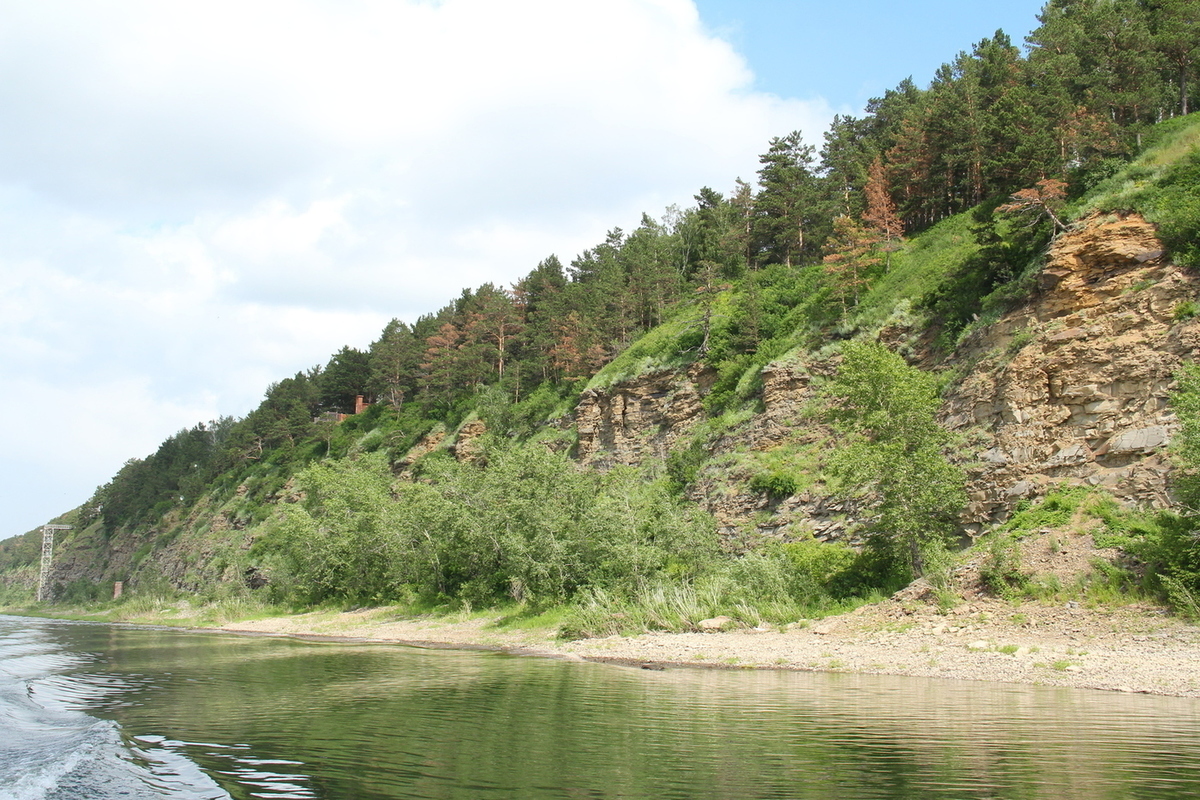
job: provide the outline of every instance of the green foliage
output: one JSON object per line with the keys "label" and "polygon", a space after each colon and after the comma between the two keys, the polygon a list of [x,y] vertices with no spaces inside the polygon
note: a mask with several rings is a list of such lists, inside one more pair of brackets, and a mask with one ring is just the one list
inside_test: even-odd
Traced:
{"label": "green foliage", "polygon": [[696,481],[701,467],[709,457],[708,450],[702,438],[694,438],[684,448],[671,451],[667,456],[665,467],[665,472],[670,486],[674,492],[682,494]]}
{"label": "green foliage", "polygon": [[1192,152],[1170,167],[1159,181],[1157,195],[1147,197],[1143,202],[1146,215],[1149,220],[1158,224],[1160,237],[1171,253],[1175,262],[1183,266],[1200,267],[1200,152]]}
{"label": "green foliage", "polygon": [[754,475],[750,480],[749,487],[752,492],[765,494],[772,500],[779,500],[796,494],[801,484],[799,480],[789,472],[779,471],[772,471]]}
{"label": "green foliage", "polygon": [[17,608],[26,607],[36,601],[36,593],[32,585],[26,586],[14,581],[10,583],[0,583],[0,609],[7,608]]}
{"label": "green foliage", "polygon": [[73,604],[94,603],[106,599],[111,590],[111,584],[101,584],[85,578],[79,578],[70,582],[54,593],[54,601],[59,604]]}
{"label": "green foliage", "polygon": [[907,300],[916,305],[936,291],[946,277],[973,258],[979,246],[972,228],[973,214],[965,213],[944,219],[906,242],[891,255],[891,267],[869,290],[860,302],[856,315],[857,325],[869,329],[881,324],[898,303]]}
{"label": "green foliage", "polygon": [[[638,338],[615,358],[596,373],[587,384],[588,389],[602,388],[654,372],[684,368],[699,358],[698,346],[703,335],[700,309],[696,306],[689,306],[681,309],[669,320],[647,332]],[[722,309],[729,303],[729,297],[719,295],[716,304]]]}
{"label": "green foliage", "polygon": [[1161,513],[1150,526],[1143,524],[1132,534],[1142,534],[1126,544],[1126,548],[1144,563],[1148,587],[1172,605],[1180,614],[1200,619],[1197,599],[1200,595],[1200,506],[1200,366],[1186,363],[1176,376],[1177,384],[1169,399],[1181,426],[1172,444],[1172,454],[1177,465],[1173,475],[1173,489],[1179,501],[1178,511]]}
{"label": "green foliage", "polygon": [[768,152],[759,157],[762,167],[758,172],[761,191],[756,199],[754,226],[755,239],[764,254],[764,262],[780,263],[790,267],[805,255],[815,253],[828,232],[831,216],[821,208],[822,193],[819,180],[813,171],[814,148],[804,143],[800,131],[793,131],[785,137],[772,137]]}
{"label": "green foliage", "polygon": [[823,543],[812,539],[782,544],[780,549],[790,571],[794,595],[801,598],[814,599],[824,595],[841,596],[840,587],[844,586],[859,560],[859,554],[851,547],[838,543]]}
{"label": "green foliage", "polygon": [[1044,218],[1032,225],[1012,216],[996,213],[1001,200],[997,199],[981,205],[963,219],[971,219],[970,235],[976,245],[955,266],[947,271],[945,279],[921,299],[921,306],[943,325],[943,342],[951,345],[971,320],[981,315],[992,316],[1006,309],[1009,304],[1026,296],[1033,287],[1033,279],[1041,267],[1043,254],[1052,234],[1051,222]]}
{"label": "green foliage", "polygon": [[188,504],[195,501],[223,466],[221,456],[234,428],[234,420],[226,418],[205,424],[201,423],[190,429],[180,431],[162,443],[156,452],[144,459],[130,459],[108,484],[98,489],[89,505],[102,508],[100,514],[110,531],[122,525],[143,523],[155,520],[177,503]]}
{"label": "green foliage", "polygon": [[1189,518],[1195,517],[1200,506],[1200,365],[1186,363],[1176,375],[1176,389],[1171,393],[1170,401],[1180,425],[1180,429],[1175,438],[1172,447],[1177,467],[1174,476],[1174,490],[1184,510],[1184,515]]}
{"label": "green foliage", "polygon": [[564,638],[584,638],[658,630],[671,631],[695,630],[699,621],[725,615],[741,626],[776,624],[848,611],[873,595],[858,598],[833,591],[839,580],[850,574],[859,557],[847,547],[813,541],[775,547],[734,558],[712,562],[708,570],[688,581],[660,577],[626,590],[591,589],[581,594],[570,607],[559,633]]}
{"label": "green foliage", "polygon": [[959,515],[965,503],[965,473],[946,459],[950,436],[935,421],[939,400],[936,378],[906,364],[900,357],[877,342],[857,342],[846,345],[838,376],[823,390],[830,403],[828,417],[845,439],[829,461],[829,470],[842,480],[847,492],[863,507],[871,509],[872,517],[864,526],[876,547],[918,575],[923,572],[922,549],[947,541],[958,532]]}
{"label": "green foliage", "polygon": [[484,421],[488,430],[497,435],[519,438],[528,438],[544,428],[550,420],[562,412],[565,400],[564,388],[547,381],[541,385],[519,402],[512,402],[506,392],[499,386],[490,387],[480,392],[475,406],[476,412]]}
{"label": "green foliage", "polygon": [[[1063,485],[1036,502],[1022,504],[1006,523],[988,535],[981,545],[981,579],[994,593],[1007,599],[1031,598],[1042,599],[1072,597],[1100,603],[1123,602],[1149,593],[1164,596],[1161,578],[1165,546],[1169,548],[1161,519],[1121,505],[1111,495],[1091,487]],[[1123,553],[1115,563],[1099,558],[1093,559],[1088,572],[1078,576],[1074,583],[1064,586],[1056,576],[1037,574],[1027,571],[1021,561],[1021,542],[1048,530],[1075,537],[1091,530],[1095,546],[1105,548],[1119,548]],[[1059,547],[1057,533],[1049,538],[1048,545],[1053,549]]]}
{"label": "green foliage", "polygon": [[1021,535],[1043,528],[1057,528],[1066,526],[1071,520],[1076,510],[1089,495],[1091,490],[1087,487],[1078,486],[1072,487],[1064,486],[1033,503],[1021,502],[1016,511],[1002,526],[1001,531]]}
{"label": "green foliage", "polygon": [[262,544],[262,557],[276,556],[279,569],[272,578],[277,590],[303,603],[330,600],[376,602],[412,591],[422,595],[487,604],[505,598],[537,602],[561,601],[588,587],[615,587],[638,584],[669,568],[676,574],[687,574],[715,553],[715,536],[710,521],[677,505],[662,484],[648,484],[630,470],[615,470],[603,475],[586,471],[537,442],[514,444],[492,439],[486,449],[486,467],[433,457],[425,461],[420,482],[394,482],[382,459],[372,453],[357,460],[314,464],[298,477],[307,498],[303,505],[287,505],[270,538]]}
{"label": "green foliage", "polygon": [[343,413],[354,413],[355,401],[357,395],[366,395],[371,377],[371,371],[368,354],[350,347],[344,347],[330,359],[316,381],[320,404],[323,409]]}
{"label": "green foliage", "polygon": [[816,344],[820,339],[821,331],[836,323],[839,315],[839,306],[831,300],[834,288],[820,265],[793,267],[772,265],[746,276],[732,302],[730,315],[716,320],[710,339],[710,348],[705,361],[717,371],[718,377],[704,402],[707,410],[714,415],[736,408],[761,392],[761,370],[768,364],[797,349]]}
{"label": "green foliage", "polygon": [[24,534],[0,541],[0,572],[29,565],[37,564],[40,559],[42,537],[39,528]]}
{"label": "green foliage", "polygon": [[1138,158],[1096,187],[1080,204],[1078,213],[1097,211],[1138,211],[1158,225],[1160,236],[1170,251],[1176,263],[1186,266],[1200,266],[1200,179],[1200,113],[1163,122],[1154,127],[1146,138],[1148,146]]}
{"label": "green foliage", "polygon": [[1031,575],[1022,569],[1022,565],[1019,539],[1011,534],[999,532],[991,535],[984,551],[980,568],[980,577],[982,582],[997,595],[1006,599],[1013,600],[1027,592],[1031,585]]}

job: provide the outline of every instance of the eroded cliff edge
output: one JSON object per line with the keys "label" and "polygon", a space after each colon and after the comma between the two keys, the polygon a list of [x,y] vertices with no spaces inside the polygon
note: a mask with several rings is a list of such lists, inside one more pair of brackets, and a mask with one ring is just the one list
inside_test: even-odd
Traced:
{"label": "eroded cliff edge", "polygon": [[[1062,482],[1100,486],[1125,502],[1152,507],[1167,506],[1170,463],[1165,452],[1177,425],[1167,401],[1174,373],[1200,351],[1200,322],[1193,317],[1200,281],[1171,262],[1152,225],[1136,214],[1092,216],[1079,222],[1053,242],[1033,296],[992,324],[973,333],[937,365],[954,373],[942,410],[943,424],[962,435],[962,452],[971,475],[970,502],[964,522],[973,533],[1005,518],[1019,500],[1034,497]],[[822,539],[846,538],[853,511],[830,497],[818,481],[782,498],[751,490],[755,454],[802,454],[819,462],[819,452],[833,442],[809,412],[814,375],[837,368],[830,362],[798,359],[769,365],[763,372],[762,413],[706,438],[697,434],[705,417],[702,401],[713,381],[712,374],[696,366],[685,373],[662,372],[584,393],[574,415],[581,461],[599,467],[646,462],[700,441],[712,458],[689,490],[692,497],[712,512],[730,542],[775,537],[789,539],[813,534]]]}

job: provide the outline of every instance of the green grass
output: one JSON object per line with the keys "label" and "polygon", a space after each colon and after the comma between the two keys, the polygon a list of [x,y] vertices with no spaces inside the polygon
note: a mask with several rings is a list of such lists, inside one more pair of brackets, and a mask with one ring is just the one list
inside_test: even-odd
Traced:
{"label": "green grass", "polygon": [[1197,242],[1200,227],[1200,113],[1162,122],[1152,129],[1147,148],[1126,167],[1098,185],[1070,209],[1071,217],[1078,217],[1097,212],[1137,211],[1158,226],[1160,236],[1178,265],[1200,267],[1200,246]]}
{"label": "green grass", "polygon": [[756,627],[766,624],[780,625],[802,619],[813,619],[847,612],[861,605],[881,599],[877,596],[834,599],[826,595],[813,595],[807,602],[781,592],[769,593],[741,584],[725,575],[715,575],[687,583],[662,581],[647,585],[628,595],[595,589],[569,607],[559,634],[564,639],[593,638],[615,635],[634,635],[650,631],[682,632],[695,629],[700,620],[723,616],[731,617],[737,627]]}
{"label": "green grass", "polygon": [[969,212],[947,218],[905,243],[901,249],[892,254],[891,269],[879,278],[859,303],[854,316],[859,327],[871,329],[881,325],[903,300],[914,304],[936,288],[948,273],[962,264],[979,249],[971,228],[971,216]]}
{"label": "green grass", "polygon": [[[703,310],[697,303],[680,307],[673,312],[672,318],[645,333],[592,377],[585,389],[605,388],[653,372],[685,368],[699,357],[697,348],[702,338]],[[713,315],[728,315],[732,302],[732,292],[723,292],[716,297]]]}

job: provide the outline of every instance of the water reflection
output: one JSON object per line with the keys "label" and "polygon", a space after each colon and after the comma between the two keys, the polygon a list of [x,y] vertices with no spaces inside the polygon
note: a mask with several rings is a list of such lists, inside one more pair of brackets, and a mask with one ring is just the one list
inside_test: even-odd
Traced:
{"label": "water reflection", "polygon": [[1050,688],[869,676],[702,670],[653,671],[475,653],[60,624],[53,629],[68,651],[94,656],[43,682],[61,703],[113,719],[146,761],[188,760],[234,797],[395,798],[907,798],[922,797],[993,798],[1193,797],[1200,793],[1200,736],[1196,701]]}

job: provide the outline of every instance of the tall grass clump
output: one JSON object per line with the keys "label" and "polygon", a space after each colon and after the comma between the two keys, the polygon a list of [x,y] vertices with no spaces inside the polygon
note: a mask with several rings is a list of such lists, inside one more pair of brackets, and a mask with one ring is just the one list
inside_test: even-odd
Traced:
{"label": "tall grass clump", "polygon": [[859,554],[845,545],[809,541],[775,545],[742,556],[715,561],[701,574],[682,580],[665,574],[627,591],[591,590],[578,597],[570,607],[559,633],[565,638],[581,638],[655,631],[678,631],[697,630],[700,621],[725,616],[738,626],[779,625],[847,610],[862,602],[860,596],[843,590],[853,582],[847,580],[859,564]]}

